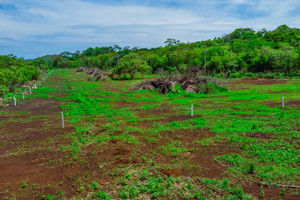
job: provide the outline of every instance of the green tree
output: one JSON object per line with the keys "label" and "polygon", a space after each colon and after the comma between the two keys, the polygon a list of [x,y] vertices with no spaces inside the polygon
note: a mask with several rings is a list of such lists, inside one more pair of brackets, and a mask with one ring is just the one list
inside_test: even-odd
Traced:
{"label": "green tree", "polygon": [[180,44],[180,40],[177,40],[172,38],[168,38],[164,43],[165,43],[167,47],[174,47]]}
{"label": "green tree", "polygon": [[152,71],[152,68],[148,65],[146,61],[145,61],[136,53],[131,53],[127,55],[120,59],[119,64],[114,68],[113,69],[113,73],[120,76],[123,75],[129,74],[131,79],[133,79],[137,76],[135,75],[149,73]]}

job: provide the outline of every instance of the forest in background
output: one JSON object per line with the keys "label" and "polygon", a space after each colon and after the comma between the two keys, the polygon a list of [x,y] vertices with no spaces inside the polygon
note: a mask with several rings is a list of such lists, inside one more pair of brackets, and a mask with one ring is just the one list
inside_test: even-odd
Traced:
{"label": "forest in background", "polygon": [[240,78],[244,76],[257,76],[273,78],[288,77],[300,77],[300,29],[288,27],[287,25],[282,25],[271,31],[264,30],[256,31],[250,28],[240,28],[225,36],[209,40],[190,43],[183,43],[178,40],[169,38],[165,42],[165,47],[150,48],[122,47],[116,45],[105,47],[90,47],[83,51],[77,51],[73,53],[65,51],[58,55],[49,55],[31,60],[25,60],[12,55],[0,56],[0,97],[9,92],[13,92],[17,86],[38,78],[40,74],[39,70],[47,70],[53,68],[74,68],[82,66],[98,68],[102,70],[112,71],[114,75],[133,79],[139,77],[144,74],[185,74],[189,67],[195,67],[204,72],[213,76],[223,78]]}
{"label": "forest in background", "polygon": [[75,68],[81,66],[85,66],[98,68],[102,70],[111,70],[116,74],[130,74],[132,78],[140,74],[146,73],[161,73],[174,74],[185,73],[188,67],[196,67],[213,75],[219,77],[228,78],[226,77],[238,78],[248,74],[254,73],[271,74],[269,78],[278,78],[281,76],[299,76],[300,72],[300,29],[288,27],[287,25],[282,25],[271,31],[264,30],[256,31],[250,28],[243,28],[237,29],[233,32],[222,37],[216,38],[209,40],[190,43],[182,43],[178,40],[169,38],[165,42],[166,46],[148,49],[144,48],[130,47],[121,47],[117,45],[105,47],[90,47],[83,51],[76,51],[75,53],[63,52],[59,55],[47,56],[32,60],[31,64],[41,68],[47,68],[51,67],[58,68]]}

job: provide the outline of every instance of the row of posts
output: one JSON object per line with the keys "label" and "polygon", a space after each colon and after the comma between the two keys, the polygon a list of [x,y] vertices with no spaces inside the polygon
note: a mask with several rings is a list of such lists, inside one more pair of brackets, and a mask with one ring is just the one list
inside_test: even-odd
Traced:
{"label": "row of posts", "polygon": [[[64,115],[62,110],[61,114],[62,120],[62,128],[64,128]],[[17,106],[17,102],[16,97],[13,97],[14,102],[14,106]],[[46,77],[42,78],[42,82],[46,81],[47,77],[48,79],[48,74]],[[24,101],[25,97],[25,95],[23,91],[22,93],[22,98]],[[32,94],[32,89],[33,88],[29,87],[29,93]],[[35,89],[37,89],[37,86],[35,85],[32,87]],[[41,85],[41,83],[39,80],[39,85]]]}
{"label": "row of posts", "polygon": [[[37,89],[37,85],[36,84],[32,87],[33,88],[29,87],[29,94],[32,94],[32,89]],[[52,70],[49,74],[49,75],[45,75],[47,76],[42,78],[42,82],[45,82],[49,76],[50,74],[52,74],[53,71]],[[14,106],[18,105],[17,104],[16,98],[14,96],[13,98],[14,102]],[[25,95],[23,91],[22,93],[22,97],[23,101],[25,99]],[[38,85],[41,85],[41,81],[39,81]]]}

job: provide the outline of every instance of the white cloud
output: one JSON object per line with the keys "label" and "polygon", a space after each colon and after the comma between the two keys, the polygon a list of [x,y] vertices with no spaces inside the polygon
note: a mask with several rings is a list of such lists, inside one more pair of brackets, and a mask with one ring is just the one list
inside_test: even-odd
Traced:
{"label": "white cloud", "polygon": [[89,25],[106,27],[107,26],[122,26],[138,24],[149,25],[186,24],[196,22],[197,17],[189,12],[180,9],[156,8],[141,6],[110,6],[76,0],[69,0],[59,3],[57,1],[52,1],[52,4],[47,3],[46,6],[44,4],[34,5],[32,7],[20,8],[18,17],[11,17],[10,15],[0,14],[0,25],[1,37],[16,37],[20,40],[23,36],[25,40],[29,35],[52,34],[59,32],[70,33],[80,33],[85,34],[90,31],[79,29],[74,30],[72,27],[82,25]]}
{"label": "white cloud", "polygon": [[[5,0],[0,0],[0,44],[5,44],[9,43],[12,48],[22,42],[27,44],[31,42],[35,44],[40,42],[56,44],[58,43],[68,45],[72,43],[75,46],[80,43],[81,47],[84,43],[87,46],[93,44],[97,45],[117,43],[132,46],[152,46],[163,45],[163,41],[167,38],[171,37],[185,41],[196,41],[221,36],[232,31],[236,28],[245,27],[253,28],[257,30],[263,28],[272,29],[282,24],[286,24],[290,26],[299,27],[300,19],[299,14],[292,14],[300,4],[299,0],[230,0],[178,1],[163,0],[159,2],[155,0],[142,4],[138,1],[128,3],[108,4],[103,1],[63,0],[46,0],[42,1],[30,0],[17,0],[13,1]],[[8,9],[1,9],[1,4],[14,6]],[[40,46],[34,46],[34,48],[46,50],[47,46]],[[65,49],[57,49],[58,53]],[[4,48],[0,48],[0,54],[1,54]],[[26,54],[26,48],[22,51]],[[17,51],[21,51],[19,47]]]}

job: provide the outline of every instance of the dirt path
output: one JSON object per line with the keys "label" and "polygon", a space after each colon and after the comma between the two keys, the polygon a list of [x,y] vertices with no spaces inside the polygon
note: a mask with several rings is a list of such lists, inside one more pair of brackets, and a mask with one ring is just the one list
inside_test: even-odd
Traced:
{"label": "dirt path", "polygon": [[[39,189],[43,190],[45,185],[51,184],[57,184],[61,179],[59,171],[54,172],[51,168],[51,164],[57,162],[65,156],[59,149],[61,145],[69,142],[65,139],[60,138],[62,134],[72,131],[73,127],[66,121],[65,129],[61,129],[60,107],[60,103],[52,99],[32,98],[27,98],[24,100],[18,101],[17,106],[10,105],[0,110],[6,114],[0,116],[0,136],[1,140],[0,144],[0,199],[5,199],[17,197],[17,199],[27,199],[35,194],[27,193],[27,188],[35,187],[37,194]],[[63,82],[58,76],[51,78],[54,83],[58,86]]]}

